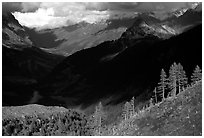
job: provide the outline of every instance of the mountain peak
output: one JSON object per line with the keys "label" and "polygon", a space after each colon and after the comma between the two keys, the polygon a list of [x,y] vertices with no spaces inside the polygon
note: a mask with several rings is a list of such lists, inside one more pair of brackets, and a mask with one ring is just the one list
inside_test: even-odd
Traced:
{"label": "mountain peak", "polygon": [[9,48],[20,49],[27,47],[28,47],[32,46],[32,42],[29,38],[29,37],[26,33],[24,29],[19,23],[12,14],[11,12],[4,12],[2,15],[2,37],[3,37],[2,41],[3,45]]}
{"label": "mountain peak", "polygon": [[199,11],[202,10],[202,3],[196,2],[197,3],[193,3],[190,7],[186,8],[175,9],[172,13],[172,15],[176,16],[177,18],[183,15],[187,12],[191,10],[195,11]]}
{"label": "mountain peak", "polygon": [[140,17],[136,19],[133,25],[134,26],[140,26],[146,24],[145,20],[141,17]]}
{"label": "mountain peak", "polygon": [[18,20],[16,20],[14,16],[13,16],[11,12],[7,12],[2,14],[2,18],[3,24],[2,23],[3,27],[4,27],[8,25],[8,23],[12,23],[20,27],[23,27],[19,24]]}
{"label": "mountain peak", "polygon": [[126,30],[126,32],[122,35],[123,39],[125,37],[129,39],[138,39],[148,37],[156,37],[161,39],[165,39],[170,37],[176,34],[175,32],[176,32],[175,30],[166,25],[161,25],[159,21],[157,23],[155,18],[154,20],[154,17],[148,17],[147,15],[143,17],[141,16],[137,17],[133,25],[133,26]]}
{"label": "mountain peak", "polygon": [[173,12],[173,16],[174,15],[177,17],[181,16],[189,9],[187,8],[183,8],[178,10],[177,10]]}

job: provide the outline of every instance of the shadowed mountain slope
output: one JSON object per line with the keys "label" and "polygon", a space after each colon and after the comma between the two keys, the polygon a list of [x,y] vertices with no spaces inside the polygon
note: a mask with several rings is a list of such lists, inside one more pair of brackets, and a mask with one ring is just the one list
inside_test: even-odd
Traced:
{"label": "shadowed mountain slope", "polygon": [[[46,95],[46,98],[52,95],[58,100],[67,104],[76,105],[85,105],[85,107],[101,98],[110,97],[115,95],[116,98],[112,99],[112,103],[116,103],[125,98],[133,95],[137,96],[141,94],[142,92],[150,90],[155,86],[158,81],[161,68],[163,68],[167,71],[169,66],[174,62],[180,62],[183,66],[189,76],[196,64],[201,65],[202,49],[202,26],[200,25],[184,33],[166,40],[161,40],[151,35],[142,39],[133,39],[127,42],[122,38],[116,41],[105,42],[96,47],[78,52],[68,57],[54,69],[52,73],[43,80],[40,89],[43,95]],[[104,57],[107,59],[108,55],[110,60],[105,60]]]}
{"label": "shadowed mountain slope", "polygon": [[[44,104],[53,104],[57,105],[61,104],[68,105],[82,105],[82,107],[86,107],[91,104],[103,99],[110,99],[106,103],[115,104],[122,101],[131,96],[137,96],[145,92],[151,91],[154,86],[158,81],[161,68],[164,68],[167,72],[169,66],[174,62],[180,62],[183,66],[189,76],[195,65],[201,65],[201,28],[201,24],[194,28],[195,24],[194,25],[187,21],[190,26],[184,33],[180,34],[174,32],[175,30],[154,17],[147,13],[143,13],[133,19],[126,19],[131,22],[127,24],[124,20],[120,21],[119,26],[133,25],[120,34],[121,37],[117,40],[107,41],[89,49],[81,50],[81,47],[74,47],[81,51],[75,53],[63,60],[63,57],[47,53],[36,47],[35,42],[28,44],[28,40],[32,40],[25,29],[18,23],[12,15],[7,18],[2,17],[4,22],[3,39],[3,51],[5,51],[3,55],[3,86],[3,94],[8,100],[3,102],[9,105],[22,104],[33,102]],[[97,31],[99,25],[91,26],[86,23],[81,23],[70,28],[62,28],[71,33],[75,32],[76,34],[83,35],[77,28],[85,28],[85,33],[91,32],[102,33]],[[109,27],[108,31],[118,27],[114,21],[108,21]],[[12,100],[17,96],[21,102]],[[175,19],[183,18],[187,12]],[[25,95],[19,97],[14,93]],[[79,42],[81,46],[84,47],[84,43]],[[48,34],[51,30],[44,30]],[[33,97],[38,97],[37,100],[33,100]],[[200,12],[196,11],[195,13],[200,15]],[[39,36],[44,35],[42,31]],[[69,50],[73,50],[71,45]],[[86,97],[91,100],[86,101]],[[54,34],[51,38],[55,39]],[[194,13],[194,9],[193,11],[188,13]],[[11,85],[14,87],[9,87]]]}
{"label": "shadowed mountain slope", "polygon": [[46,52],[36,47],[30,39],[24,28],[21,26],[11,13],[7,13],[2,16],[3,25],[2,23],[2,81],[3,87],[2,92],[3,90],[3,105],[19,105],[27,103],[33,94],[33,85],[37,83],[39,78],[45,77],[59,62],[63,60],[63,57],[58,55],[54,55]]}

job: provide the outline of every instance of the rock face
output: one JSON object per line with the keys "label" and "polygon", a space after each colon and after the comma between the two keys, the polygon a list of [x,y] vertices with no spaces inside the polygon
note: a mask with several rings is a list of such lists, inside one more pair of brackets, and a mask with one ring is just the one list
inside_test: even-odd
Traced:
{"label": "rock face", "polygon": [[150,37],[158,37],[160,39],[167,39],[177,34],[175,30],[170,27],[169,27],[166,25],[161,25],[161,23],[159,22],[150,22],[153,20],[147,20],[141,16],[142,17],[138,17],[132,27],[128,28],[127,31],[122,34],[122,38],[124,37],[130,39],[139,39],[144,38],[149,36]]}
{"label": "rock face", "polygon": [[9,13],[4,13],[2,16],[2,39],[3,46],[9,47],[17,49],[25,48],[26,47],[30,47],[32,46],[32,42],[29,38],[28,33],[27,35],[24,29],[15,18],[12,14],[8,12]]}

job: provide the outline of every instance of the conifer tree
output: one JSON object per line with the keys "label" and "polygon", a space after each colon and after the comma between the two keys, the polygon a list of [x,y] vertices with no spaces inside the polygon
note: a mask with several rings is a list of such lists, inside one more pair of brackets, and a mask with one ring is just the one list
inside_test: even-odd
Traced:
{"label": "conifer tree", "polygon": [[130,118],[130,112],[131,104],[128,102],[126,102],[123,109],[123,115],[122,115],[125,121],[126,120]]}
{"label": "conifer tree", "polygon": [[169,77],[168,79],[169,83],[168,81],[168,87],[170,91],[170,96],[176,96],[176,92],[177,80],[177,64],[174,62],[173,66],[172,64],[169,71]]}
{"label": "conifer tree", "polygon": [[202,80],[202,71],[198,65],[197,65],[193,73],[192,72],[191,80],[194,85],[197,81]]}
{"label": "conifer tree", "polygon": [[165,91],[167,84],[167,78],[165,77],[167,77],[165,72],[163,68],[161,71],[160,80],[161,81],[157,84],[159,84],[158,88],[158,92],[161,97],[162,95],[162,100],[166,99],[165,98]]}
{"label": "conifer tree", "polygon": [[130,115],[133,116],[135,112],[134,102],[135,100],[134,96],[133,96],[130,102],[131,107],[130,110]]}
{"label": "conifer tree", "polygon": [[188,81],[187,76],[186,78],[186,74],[184,70],[182,65],[179,63],[177,66],[177,80],[178,84],[177,87],[178,85],[178,89],[179,93],[178,91],[179,94],[181,90],[187,85]]}
{"label": "conifer tree", "polygon": [[157,103],[158,99],[157,98],[157,93],[156,86],[153,92],[154,94],[155,103]]}
{"label": "conifer tree", "polygon": [[94,126],[96,126],[96,130],[97,130],[99,136],[101,134],[102,120],[104,116],[103,107],[101,102],[98,102],[100,103],[96,106],[95,110],[93,118],[94,116]]}
{"label": "conifer tree", "polygon": [[149,103],[150,101],[149,106],[152,107],[153,105],[153,99],[151,97],[150,99]]}

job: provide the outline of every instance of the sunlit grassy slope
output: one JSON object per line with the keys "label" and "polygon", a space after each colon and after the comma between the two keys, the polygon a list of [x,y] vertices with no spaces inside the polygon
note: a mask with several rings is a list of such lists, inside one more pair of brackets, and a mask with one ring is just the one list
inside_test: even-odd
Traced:
{"label": "sunlit grassy slope", "polygon": [[[168,98],[161,102],[151,106],[136,111],[134,115],[130,117],[130,119],[119,121],[119,120],[111,124],[103,126],[99,135],[124,135],[126,136],[131,135],[135,136],[140,135],[150,136],[159,135],[170,135],[174,136],[178,135],[187,136],[194,135],[198,136],[202,135],[202,83],[201,81],[193,85],[189,86],[175,97]],[[54,122],[53,125],[59,127],[59,130],[55,130],[53,127],[49,126],[52,131],[45,131],[46,133],[40,131],[42,126],[47,123],[36,126],[36,132],[27,128],[25,123],[22,121],[25,121],[25,116],[37,116],[35,117],[31,117],[33,122],[35,122],[40,119],[40,120],[44,120],[38,115],[42,114],[52,120],[52,117],[50,118],[47,116],[56,112],[61,114],[65,111],[69,110],[64,108],[58,107],[48,107],[37,105],[27,105],[29,106],[17,107],[4,107],[2,111],[3,115],[3,135],[95,135],[94,131],[86,123],[80,127],[84,130],[79,132],[78,133],[77,129],[72,131],[64,130],[65,129],[58,126],[62,123],[58,123]],[[67,120],[74,118],[69,116]],[[69,125],[69,123],[65,122],[65,125]],[[74,113],[73,116],[77,116],[77,111],[75,115]],[[71,123],[75,124],[74,119]],[[27,124],[32,127],[32,122],[31,124]],[[20,125],[18,122],[20,119]]]}
{"label": "sunlit grassy slope", "polygon": [[173,136],[178,135],[185,136],[194,135],[198,136],[202,135],[202,83],[201,81],[196,84],[192,86],[190,86],[184,91],[183,91],[174,98],[173,97],[169,98],[164,101],[157,104],[152,107],[144,109],[137,113],[130,119],[121,123],[120,125],[116,126],[116,130],[115,128],[110,135],[143,135],[147,136],[158,135],[168,135]]}

